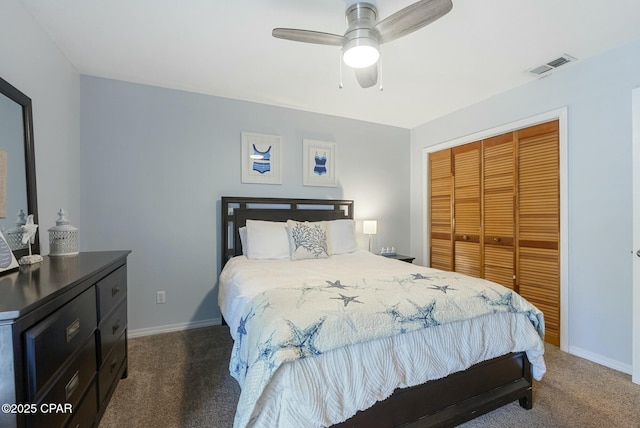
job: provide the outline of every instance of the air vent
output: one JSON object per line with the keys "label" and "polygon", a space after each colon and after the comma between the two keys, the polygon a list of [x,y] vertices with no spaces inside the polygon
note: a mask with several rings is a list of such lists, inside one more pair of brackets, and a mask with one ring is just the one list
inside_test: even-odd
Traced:
{"label": "air vent", "polygon": [[529,73],[539,76],[544,76],[552,73],[556,69],[568,63],[576,60],[576,58],[566,54],[565,54],[560,57],[552,60],[544,64],[534,68],[528,70]]}

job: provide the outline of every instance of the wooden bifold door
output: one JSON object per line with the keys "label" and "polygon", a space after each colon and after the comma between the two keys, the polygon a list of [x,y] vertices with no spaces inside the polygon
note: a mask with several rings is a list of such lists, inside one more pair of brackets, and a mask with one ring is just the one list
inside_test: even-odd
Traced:
{"label": "wooden bifold door", "polygon": [[556,120],[429,154],[430,267],[459,272],[469,275],[489,279],[514,290],[544,312],[546,329],[545,340],[558,346],[560,341],[560,208],[558,120]]}

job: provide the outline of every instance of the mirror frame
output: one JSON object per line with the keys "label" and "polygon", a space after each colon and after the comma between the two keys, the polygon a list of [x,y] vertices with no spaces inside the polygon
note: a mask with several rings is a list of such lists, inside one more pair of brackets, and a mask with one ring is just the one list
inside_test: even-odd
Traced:
{"label": "mirror frame", "polygon": [[[34,223],[39,224],[38,217],[37,202],[36,179],[35,158],[33,132],[32,103],[31,99],[5,80],[0,77],[0,93],[22,106],[22,112],[24,136],[24,146],[26,173],[27,214],[34,214]],[[31,247],[33,254],[40,254],[39,235],[39,229],[35,236],[34,244]],[[29,253],[28,249],[22,249],[13,251],[17,259]]]}

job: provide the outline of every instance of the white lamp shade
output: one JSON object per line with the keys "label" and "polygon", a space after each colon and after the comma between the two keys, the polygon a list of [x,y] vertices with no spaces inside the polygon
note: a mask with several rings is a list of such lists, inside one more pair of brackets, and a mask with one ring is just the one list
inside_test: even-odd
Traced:
{"label": "white lamp shade", "polygon": [[375,220],[364,220],[363,223],[363,233],[365,234],[372,235],[377,233],[377,221]]}
{"label": "white lamp shade", "polygon": [[378,44],[375,40],[367,38],[354,38],[346,43],[344,46],[343,60],[348,67],[357,68],[366,68],[376,63],[380,57],[380,53],[378,48]]}

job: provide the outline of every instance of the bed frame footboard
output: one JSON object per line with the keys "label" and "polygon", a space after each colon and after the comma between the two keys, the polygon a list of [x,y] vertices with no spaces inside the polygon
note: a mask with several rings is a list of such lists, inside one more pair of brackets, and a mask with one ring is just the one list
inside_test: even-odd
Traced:
{"label": "bed frame footboard", "polygon": [[526,409],[532,408],[532,380],[530,364],[525,354],[521,352],[506,355],[479,363],[464,371],[453,374],[445,378],[428,382],[414,387],[396,390],[392,396],[368,409],[358,413],[346,421],[334,426],[342,428],[351,427],[446,427],[458,425],[516,400]]}

